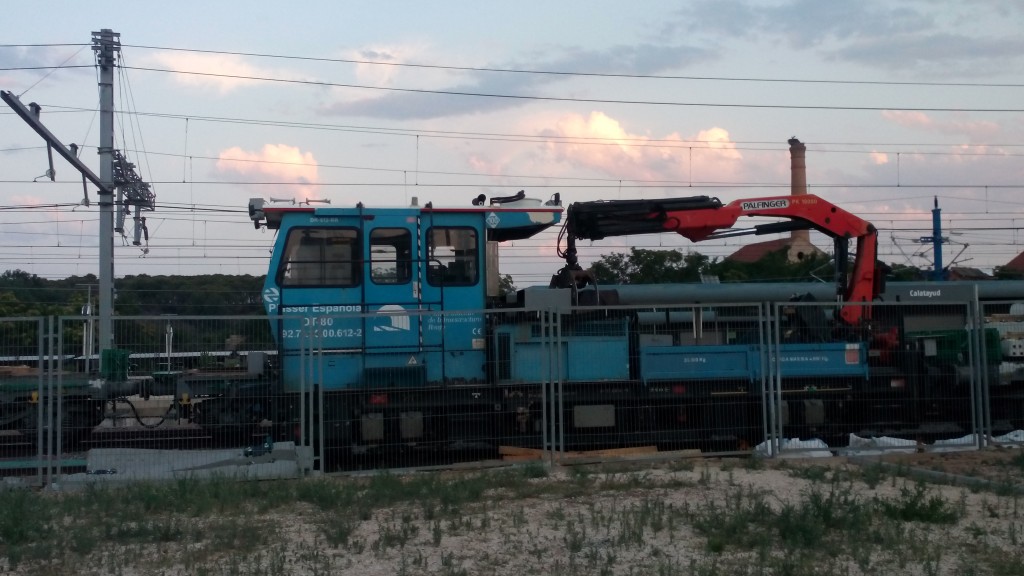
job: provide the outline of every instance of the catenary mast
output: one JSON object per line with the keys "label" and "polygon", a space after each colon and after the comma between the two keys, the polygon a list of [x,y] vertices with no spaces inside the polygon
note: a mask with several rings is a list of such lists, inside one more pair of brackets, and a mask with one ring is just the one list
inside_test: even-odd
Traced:
{"label": "catenary mast", "polygon": [[98,150],[100,158],[100,178],[103,184],[100,188],[99,195],[100,224],[99,241],[99,350],[114,348],[112,325],[114,263],[113,255],[114,212],[114,190],[113,147],[114,126],[113,101],[113,72],[117,54],[120,50],[119,34],[109,29],[102,29],[92,33],[92,40],[100,75],[99,86],[100,108],[100,141]]}
{"label": "catenary mast", "polygon": [[[135,171],[135,166],[119,151],[114,148],[114,70],[121,47],[119,35],[108,28],[92,33],[93,49],[100,75],[99,84],[100,108],[100,140],[98,148],[100,159],[99,177],[77,157],[80,147],[73,144],[66,146],[40,121],[41,107],[34,102],[25,107],[18,96],[8,91],[0,91],[0,98],[47,142],[49,165],[46,176],[55,181],[52,152],[56,151],[82,175],[85,195],[82,205],[90,206],[86,182],[90,182],[98,188],[100,216],[99,243],[98,295],[99,351],[114,348],[112,324],[114,267],[113,236],[115,232],[123,233],[123,218],[130,206],[135,209],[135,232],[134,245],[140,245],[140,235],[145,231],[148,244],[145,220],[139,212],[155,209],[155,195],[150,185],[142,180]],[[118,221],[115,227],[115,206],[117,211]],[[119,198],[113,198],[116,189]]]}

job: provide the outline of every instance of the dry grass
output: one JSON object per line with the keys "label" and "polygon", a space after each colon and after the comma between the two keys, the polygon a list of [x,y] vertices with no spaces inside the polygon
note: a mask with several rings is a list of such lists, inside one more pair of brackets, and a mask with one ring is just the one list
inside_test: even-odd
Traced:
{"label": "dry grass", "polygon": [[65,494],[19,490],[0,492],[0,574],[239,574],[270,575],[299,574],[563,574],[636,575],[971,574],[1024,575],[1024,511],[1020,511],[1024,458],[1012,455],[976,466],[1000,468],[991,489],[923,483],[911,475],[913,461],[895,469],[847,464],[843,461],[682,460],[657,464],[608,464],[549,469],[536,464],[490,471],[416,473],[267,482],[187,481],[93,489]]}

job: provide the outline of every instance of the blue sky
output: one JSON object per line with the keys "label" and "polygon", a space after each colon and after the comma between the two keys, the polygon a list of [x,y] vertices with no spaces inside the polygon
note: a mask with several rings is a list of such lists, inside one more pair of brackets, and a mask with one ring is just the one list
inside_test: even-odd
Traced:
{"label": "blue sky", "polygon": [[[405,205],[412,197],[447,205],[465,205],[478,194],[501,195],[523,189],[536,198],[559,192],[564,201],[711,195],[727,200],[784,193],[789,183],[788,137],[806,142],[810,190],[872,221],[881,229],[883,260],[928,266],[913,239],[926,234],[934,195],[939,197],[947,231],[955,242],[969,244],[959,262],[988,269],[1023,251],[1024,185],[1024,3],[996,1],[723,1],[635,3],[582,1],[495,3],[463,2],[226,2],[10,4],[0,25],[0,87],[43,106],[43,122],[66,143],[85,144],[82,158],[97,170],[97,93],[90,32],[108,27],[122,34],[122,63],[116,82],[118,115],[117,144],[155,186],[158,209],[148,215],[149,253],[116,239],[116,274],[263,273],[273,235],[254,230],[243,211],[249,197],[330,198],[334,205]],[[81,180],[65,162],[56,161],[57,183],[34,181],[48,167],[41,139],[6,108],[0,110],[0,204],[0,217],[0,269],[23,269],[49,278],[96,272],[97,208],[64,206],[82,199]],[[558,267],[552,233],[504,248],[502,266],[521,285],[543,281]],[[673,234],[605,240],[582,250],[582,262],[631,246],[693,249],[720,258],[761,236],[693,245]],[[28,70],[63,64],[82,68]]]}

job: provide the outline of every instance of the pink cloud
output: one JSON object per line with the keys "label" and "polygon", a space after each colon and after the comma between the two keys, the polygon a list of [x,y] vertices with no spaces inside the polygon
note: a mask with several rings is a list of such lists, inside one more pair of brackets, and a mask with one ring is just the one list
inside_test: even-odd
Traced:
{"label": "pink cloud", "polygon": [[882,118],[903,127],[916,128],[929,128],[935,123],[928,115],[922,112],[912,111],[895,111],[887,110],[882,112]]}
{"label": "pink cloud", "polygon": [[560,162],[597,171],[611,177],[639,181],[669,181],[684,182],[693,179],[713,179],[725,169],[732,166],[743,157],[730,140],[728,131],[717,127],[700,131],[694,138],[686,139],[677,133],[655,136],[629,133],[616,119],[596,110],[587,117],[576,114],[567,115],[555,121],[555,126],[542,131],[542,135],[552,140],[547,146],[549,156]]}
{"label": "pink cloud", "polygon": [[261,150],[249,152],[239,147],[228,148],[220,152],[215,168],[222,173],[239,175],[247,179],[266,177],[280,181],[286,185],[297,186],[300,191],[306,190],[303,184],[312,184],[318,182],[318,164],[311,152],[302,152],[299,148],[282,144],[265,144]]}
{"label": "pink cloud", "polygon": [[[451,85],[467,74],[461,71],[416,67],[411,68],[401,65],[419,61],[445,61],[458,65],[462,59],[461,54],[440,54],[432,50],[430,45],[422,43],[413,43],[405,44],[372,44],[338,52],[337,57],[355,63],[345,66],[346,74],[351,73],[356,84],[382,87],[410,83],[424,89],[442,89]],[[368,102],[381,98],[381,95],[369,95],[364,91],[341,86],[328,89],[333,98],[340,103]],[[470,67],[472,61],[465,64]]]}
{"label": "pink cloud", "polygon": [[53,202],[45,200],[41,197],[30,195],[11,195],[8,200],[9,204],[23,206],[38,206],[44,204],[49,204]]}
{"label": "pink cloud", "polygon": [[[415,58],[423,58],[425,54],[429,53],[429,47],[422,45],[405,45],[393,44],[391,45],[372,45],[349,51],[342,54],[343,58],[357,61],[355,68],[356,79],[361,83],[376,85],[390,85],[394,84],[396,76],[407,70],[400,66],[392,66],[386,64],[401,64]],[[425,72],[431,77],[448,75],[427,69],[416,71],[418,77]]]}
{"label": "pink cloud", "polygon": [[885,120],[906,128],[957,136],[964,136],[968,141],[977,142],[984,142],[1001,133],[1000,124],[990,121],[970,120],[966,114],[953,114],[951,120],[939,120],[923,112],[913,111],[883,111],[882,116]]}
{"label": "pink cloud", "polygon": [[[72,226],[79,231],[83,225],[82,214],[70,214],[63,209],[54,208],[34,210],[31,218],[12,221],[5,223],[2,234],[14,237],[24,234],[60,234],[62,227],[65,232],[68,230],[67,226]],[[28,206],[33,207],[50,206],[54,204],[54,199],[28,194],[13,194],[4,198],[5,204],[12,206]],[[77,201],[81,199],[81,189],[79,189],[77,198],[61,198],[59,202]],[[74,223],[62,223],[71,219]],[[96,196],[92,195],[93,201],[96,202]],[[84,213],[88,209],[82,209]]]}
{"label": "pink cloud", "polygon": [[174,81],[184,85],[201,87],[211,87],[224,94],[243,86],[254,84],[258,81],[230,76],[261,77],[269,77],[289,79],[299,79],[296,75],[287,71],[260,68],[249,63],[245,58],[235,55],[201,54],[172,52],[153,55],[153,64],[159,67],[180,72],[194,72],[199,74],[173,74]]}
{"label": "pink cloud", "polygon": [[493,175],[500,175],[508,168],[500,162],[488,159],[478,154],[471,154],[467,159],[469,166],[477,173]]}

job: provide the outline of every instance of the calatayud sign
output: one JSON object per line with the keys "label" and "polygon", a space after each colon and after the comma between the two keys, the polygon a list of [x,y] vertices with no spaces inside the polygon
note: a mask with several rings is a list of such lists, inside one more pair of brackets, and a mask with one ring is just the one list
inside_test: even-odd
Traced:
{"label": "calatayud sign", "polygon": [[753,211],[771,209],[789,208],[789,199],[776,199],[774,200],[746,201],[741,203],[741,210],[746,211]]}
{"label": "calatayud sign", "polygon": [[976,287],[972,284],[951,282],[935,283],[923,283],[905,283],[889,283],[886,287],[885,300],[893,302],[963,302],[972,301],[976,298],[975,291]]}

